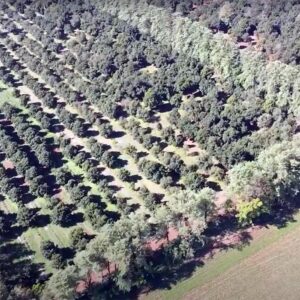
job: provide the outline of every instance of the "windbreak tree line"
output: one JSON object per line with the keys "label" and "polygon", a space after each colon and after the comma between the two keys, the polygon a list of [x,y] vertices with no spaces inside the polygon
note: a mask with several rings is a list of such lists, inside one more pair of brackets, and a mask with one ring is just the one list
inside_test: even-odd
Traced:
{"label": "windbreak tree line", "polygon": [[210,29],[214,32],[218,31],[228,34],[238,43],[245,42],[250,44],[253,43],[253,48],[263,53],[266,58],[274,60],[278,59],[282,62],[296,66],[300,64],[300,57],[299,48],[296,40],[300,38],[298,29],[300,20],[298,15],[300,5],[299,1],[267,1],[245,0],[241,1],[215,0],[211,1],[195,0],[174,1],[166,0],[146,0],[146,4],[161,7],[175,13],[179,13],[199,22]]}

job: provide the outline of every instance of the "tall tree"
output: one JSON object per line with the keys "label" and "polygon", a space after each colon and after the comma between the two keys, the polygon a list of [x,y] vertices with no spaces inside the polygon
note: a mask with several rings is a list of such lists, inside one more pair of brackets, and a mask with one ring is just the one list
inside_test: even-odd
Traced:
{"label": "tall tree", "polygon": [[55,272],[47,283],[42,295],[41,300],[66,300],[75,299],[76,293],[76,286],[77,282],[80,278],[79,276],[78,269],[74,266],[69,266],[63,270],[59,270]]}

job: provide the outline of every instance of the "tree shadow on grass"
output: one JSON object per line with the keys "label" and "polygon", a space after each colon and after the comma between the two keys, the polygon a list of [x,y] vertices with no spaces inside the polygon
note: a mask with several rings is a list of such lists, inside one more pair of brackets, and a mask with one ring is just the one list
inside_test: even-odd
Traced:
{"label": "tree shadow on grass", "polygon": [[1,237],[0,240],[2,239],[6,241],[12,241],[16,239],[23,234],[26,230],[27,229],[23,227],[18,225],[14,225],[16,224],[17,214],[15,213],[2,213],[0,210],[0,215],[3,220],[4,218],[5,224],[5,231],[0,234]]}
{"label": "tree shadow on grass", "polygon": [[111,139],[115,139],[120,138],[124,136],[125,136],[125,132],[121,131],[113,131],[110,137]]}
{"label": "tree shadow on grass", "polygon": [[123,159],[117,158],[115,162],[114,162],[112,166],[109,166],[113,169],[124,168],[128,163],[128,161]]}
{"label": "tree shadow on grass", "polygon": [[22,201],[24,205],[25,204],[32,202],[35,198],[35,196],[28,192],[26,193],[24,193],[22,197]]}
{"label": "tree shadow on grass", "polygon": [[[140,289],[135,289],[130,293],[126,295],[122,295],[122,296],[115,299],[130,299],[135,300],[140,299],[141,294],[147,294],[155,290],[170,290],[172,286],[183,280],[190,278],[193,274],[197,268],[204,266],[204,262],[200,260],[196,260],[183,263],[180,267],[172,266],[168,267],[170,268],[165,267],[159,271],[152,274],[147,278],[147,287]],[[162,259],[163,257],[157,258]],[[159,253],[156,254],[159,255]]]}
{"label": "tree shadow on grass", "polygon": [[6,169],[6,173],[8,177],[12,178],[13,177],[17,177],[18,175],[18,174],[15,168],[11,169],[13,168],[8,168],[10,169]]}
{"label": "tree shadow on grass", "polygon": [[205,264],[201,261],[195,261],[193,262],[189,262],[185,263],[179,268],[172,268],[169,270],[167,270],[161,274],[160,274],[151,280],[149,281],[150,285],[148,292],[155,289],[165,289],[169,290],[172,286],[180,281],[190,278],[194,272],[196,268],[203,266]]}
{"label": "tree shadow on grass", "polygon": [[14,185],[15,187],[19,187],[22,193],[22,194],[30,192],[29,191],[29,186],[25,183],[24,178],[25,177],[19,176],[17,177],[13,177],[11,180],[11,181]]}
{"label": "tree shadow on grass", "polygon": [[[136,291],[130,294],[130,299],[139,299],[142,292],[143,293],[148,293],[154,290],[167,290],[171,289],[173,285],[177,284],[182,281],[191,278],[195,271],[200,268],[205,266],[205,260],[209,258],[213,258],[214,254],[212,251],[212,246],[209,242],[206,247],[203,248],[196,252],[195,260],[193,259],[184,263],[179,266],[175,266],[165,270],[165,271],[155,275],[154,277],[149,279],[147,283],[149,285],[142,290]],[[230,249],[235,249],[242,250],[245,246],[250,244],[251,238],[250,234],[248,232],[242,231],[240,235],[240,243],[233,245],[222,244],[220,243],[218,248],[215,253],[218,251],[226,251]],[[160,264],[164,265],[164,261]]]}
{"label": "tree shadow on grass", "polygon": [[115,222],[115,221],[119,220],[120,216],[120,213],[111,211],[105,211],[106,216],[107,216],[110,221]]}
{"label": "tree shadow on grass", "polygon": [[59,250],[60,254],[65,258],[63,259],[73,259],[76,253],[77,252],[73,251],[75,250],[69,247],[63,247],[65,248],[60,248]]}
{"label": "tree shadow on grass", "polygon": [[13,259],[18,259],[30,256],[30,255],[34,255],[34,251],[30,250],[26,247],[25,247],[23,243],[7,243],[3,248],[2,246],[2,251],[4,248],[6,252],[7,250],[7,253],[10,253],[10,257]]}
{"label": "tree shadow on grass", "polygon": [[140,159],[149,155],[147,154],[149,153],[141,151],[137,153],[138,155],[138,159]]}
{"label": "tree shadow on grass", "polygon": [[0,155],[0,161],[3,161],[5,158],[5,153],[1,152]]}
{"label": "tree shadow on grass", "polygon": [[86,137],[95,137],[99,135],[99,132],[96,130],[92,129],[88,129],[86,133]]}
{"label": "tree shadow on grass", "polygon": [[114,185],[109,185],[109,187],[112,191],[116,193],[117,192],[121,190],[122,189],[118,186]]}
{"label": "tree shadow on grass", "polygon": [[128,182],[131,182],[136,183],[143,178],[139,175],[132,175],[131,177],[130,175]]}
{"label": "tree shadow on grass", "polygon": [[219,184],[215,182],[209,181],[207,181],[206,185],[210,188],[217,192],[223,191],[222,190]]}
{"label": "tree shadow on grass", "polygon": [[157,109],[157,111],[160,113],[164,113],[169,112],[175,107],[169,103],[164,103],[160,105]]}
{"label": "tree shadow on grass", "polygon": [[77,225],[79,223],[85,222],[84,221],[84,214],[80,212],[75,212],[77,213],[72,213],[72,214],[68,220],[69,221],[67,221],[60,225],[65,228],[71,227]]}
{"label": "tree shadow on grass", "polygon": [[62,124],[56,123],[54,123],[54,125],[53,123],[49,129],[51,132],[58,133],[63,132],[65,128]]}
{"label": "tree shadow on grass", "polygon": [[217,236],[221,236],[226,234],[229,232],[233,232],[238,230],[238,224],[237,220],[234,215],[229,214],[225,215],[221,215],[212,221],[207,222],[207,227],[204,231],[203,233],[206,237],[211,238]]}
{"label": "tree shadow on grass", "polygon": [[60,189],[60,185],[58,185],[56,181],[56,177],[54,175],[50,174],[44,177],[44,178],[46,182],[50,187],[51,185],[52,191],[55,194],[58,189]]}
{"label": "tree shadow on grass", "polygon": [[268,214],[266,213],[261,215],[260,218],[254,219],[254,224],[257,225],[261,226],[268,227],[271,225],[275,226],[278,228],[282,228],[286,227],[288,223],[292,222],[296,222],[296,221],[294,217],[295,214],[298,210],[298,208],[291,209],[285,208],[278,208],[274,214]]}
{"label": "tree shadow on grass", "polygon": [[51,222],[50,216],[45,214],[40,214],[36,216],[35,223],[34,221],[33,227],[44,227],[50,224]]}
{"label": "tree shadow on grass", "polygon": [[113,176],[109,175],[101,175],[101,180],[103,180],[107,183],[115,182],[113,181],[115,180]]}
{"label": "tree shadow on grass", "polygon": [[4,267],[6,275],[5,278],[8,283],[13,286],[22,283],[22,285],[26,285],[30,286],[36,282],[44,265],[39,264],[32,263],[32,257],[34,254],[34,252],[28,249],[23,243],[19,243],[14,241],[0,246],[0,255],[5,254],[7,257],[7,261],[2,261],[2,267]]}
{"label": "tree shadow on grass", "polygon": [[27,229],[21,226],[16,225],[11,227],[9,233],[6,237],[8,240],[12,240],[11,241],[16,239],[22,235]]}

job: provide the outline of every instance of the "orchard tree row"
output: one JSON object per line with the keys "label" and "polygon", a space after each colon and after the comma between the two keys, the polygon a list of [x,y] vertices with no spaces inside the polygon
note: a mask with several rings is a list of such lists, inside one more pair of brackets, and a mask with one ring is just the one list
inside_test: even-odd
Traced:
{"label": "orchard tree row", "polygon": [[[86,95],[91,102],[101,106],[100,110],[111,116],[118,116],[120,108],[118,104],[122,99],[130,100],[128,106],[128,114],[132,115],[136,112],[140,118],[144,113],[140,114],[138,107],[142,99],[142,111],[146,108],[150,114],[146,120],[151,116],[151,112],[156,110],[167,101],[175,106],[171,114],[179,118],[176,127],[180,129],[185,138],[189,137],[199,142],[209,153],[213,153],[227,167],[243,160],[254,159],[262,148],[279,139],[284,139],[293,132],[293,115],[284,109],[266,107],[265,92],[256,92],[257,95],[238,89],[228,89],[228,84],[222,84],[223,79],[217,79],[218,83],[223,85],[221,89],[216,89],[216,77],[211,78],[213,72],[194,61],[164,49],[164,53],[158,49],[159,54],[165,53],[166,59],[162,65],[158,64],[147,57],[143,60],[147,62],[141,66],[127,68],[137,59],[123,61],[121,65],[114,61],[112,65],[120,67],[111,74],[106,74],[104,70],[96,77],[90,77],[85,73],[84,75],[100,84],[100,91],[98,86],[93,89],[93,85],[87,81],[78,81],[78,88],[90,92]],[[97,24],[102,29],[101,33],[94,33],[94,37],[80,42],[77,48],[69,46],[78,59],[68,60],[68,64],[74,62],[76,70],[84,73],[95,65],[97,70],[101,70],[98,65],[90,64],[81,69],[76,63],[86,61],[84,54],[89,52],[89,60],[95,55],[95,61],[108,62],[108,57],[102,58],[99,53],[106,53],[103,48],[107,43],[107,39],[110,40],[108,49],[110,56],[114,51],[111,45],[116,45],[116,56],[121,49],[136,48],[131,53],[140,52],[139,57],[150,51],[161,46],[141,33],[136,38],[136,30],[123,33],[124,22],[116,21],[111,26],[116,30],[120,26],[120,37],[127,33],[128,37],[122,44],[117,43],[108,26]],[[180,105],[183,94],[192,92],[199,91],[203,97],[194,99]],[[150,76],[140,71],[144,67],[154,64],[160,69]],[[98,17],[103,16],[103,24],[108,23],[109,16],[95,11]],[[176,111],[176,104],[184,111],[190,112],[187,114],[181,114]],[[161,99],[158,105],[150,105],[146,102]],[[151,87],[159,88],[160,97]],[[255,97],[256,101],[248,101],[249,96]],[[66,51],[64,57],[72,55],[70,51]],[[185,87],[179,87],[179,82],[184,83]],[[111,113],[107,112],[108,106],[110,110],[115,107]],[[178,79],[178,83],[167,81]],[[80,29],[86,30],[84,23]],[[97,22],[101,22],[101,18],[97,18]],[[104,78],[110,77],[109,82]],[[131,81],[122,83],[126,79]],[[132,91],[127,89],[132,87]]]}

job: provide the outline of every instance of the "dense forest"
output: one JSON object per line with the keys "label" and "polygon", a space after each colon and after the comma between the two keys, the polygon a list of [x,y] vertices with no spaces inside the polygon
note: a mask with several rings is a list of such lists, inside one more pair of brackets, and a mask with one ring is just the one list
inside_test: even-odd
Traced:
{"label": "dense forest", "polygon": [[222,32],[225,34],[229,34],[233,41],[237,42],[242,47],[252,46],[253,50],[257,50],[265,54],[266,58],[272,60],[280,60],[285,63],[295,65],[300,65],[300,59],[299,46],[297,42],[299,38],[299,13],[300,1],[265,1],[243,0],[239,1],[217,0],[210,1],[200,0],[174,1],[164,0],[152,1],[150,0],[146,3],[167,9],[173,12],[178,12],[195,20],[215,32]]}
{"label": "dense forest", "polygon": [[298,46],[299,4],[295,1],[164,1],[36,0],[0,2],[0,295],[1,299],[112,299],[130,294],[132,298],[142,292],[173,283],[180,279],[182,267],[207,252],[219,237],[229,232],[239,232],[257,222],[281,222],[298,207],[300,165],[299,130],[300,55]]}

